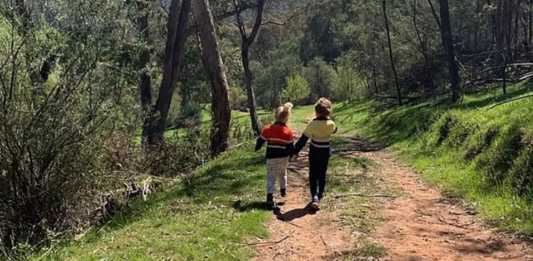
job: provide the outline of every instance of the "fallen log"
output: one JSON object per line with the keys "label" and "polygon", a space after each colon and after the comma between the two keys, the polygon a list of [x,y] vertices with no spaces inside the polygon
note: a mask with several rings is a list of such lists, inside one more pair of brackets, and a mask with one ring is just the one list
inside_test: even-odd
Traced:
{"label": "fallen log", "polygon": [[349,193],[345,194],[340,194],[334,197],[337,199],[344,197],[365,197],[382,198],[396,198],[399,196],[380,194],[371,194],[353,193]]}

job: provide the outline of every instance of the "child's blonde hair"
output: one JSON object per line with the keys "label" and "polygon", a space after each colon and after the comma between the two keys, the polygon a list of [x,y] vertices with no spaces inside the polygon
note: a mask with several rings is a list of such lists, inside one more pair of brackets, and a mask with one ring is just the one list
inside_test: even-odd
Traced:
{"label": "child's blonde hair", "polygon": [[332,113],[332,106],[331,101],[326,98],[320,98],[316,104],[315,107],[315,113],[317,117],[330,117]]}
{"label": "child's blonde hair", "polygon": [[285,104],[277,108],[276,111],[275,115],[276,121],[281,122],[287,124],[289,120],[291,113],[292,107],[293,109],[293,104],[289,102],[290,103],[285,103]]}

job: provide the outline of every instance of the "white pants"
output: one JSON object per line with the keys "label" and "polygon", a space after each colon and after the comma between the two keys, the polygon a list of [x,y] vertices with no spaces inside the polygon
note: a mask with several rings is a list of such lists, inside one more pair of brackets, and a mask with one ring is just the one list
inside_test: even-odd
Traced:
{"label": "white pants", "polygon": [[284,157],[286,158],[267,159],[267,193],[272,194],[275,189],[276,179],[279,179],[280,183],[280,189],[286,189],[287,183],[287,169],[289,162],[289,157]]}

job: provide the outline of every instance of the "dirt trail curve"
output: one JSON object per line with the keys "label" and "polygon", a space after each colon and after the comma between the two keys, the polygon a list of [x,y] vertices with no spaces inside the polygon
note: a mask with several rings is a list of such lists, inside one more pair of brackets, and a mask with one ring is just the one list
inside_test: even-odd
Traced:
{"label": "dirt trail curve", "polygon": [[[379,260],[402,261],[410,261],[503,260],[524,261],[533,259],[533,249],[530,244],[513,236],[494,233],[484,226],[474,213],[464,208],[460,202],[443,196],[436,188],[421,184],[419,175],[397,161],[389,151],[380,148],[360,138],[352,137],[353,147],[349,153],[351,157],[362,157],[370,159],[378,164],[375,171],[385,187],[399,188],[403,191],[397,199],[376,200],[380,214],[384,219],[373,232],[367,235],[367,239],[374,241],[387,249],[387,255]],[[272,241],[283,241],[275,244],[258,245],[259,254],[256,260],[330,260],[343,259],[339,254],[343,251],[353,249],[357,238],[350,228],[343,226],[338,214],[327,210],[313,213],[305,208],[309,200],[307,181],[307,166],[306,155],[302,155],[302,160],[292,164],[289,180],[289,191],[285,206],[281,206],[279,211],[274,211],[273,217],[267,224]]]}

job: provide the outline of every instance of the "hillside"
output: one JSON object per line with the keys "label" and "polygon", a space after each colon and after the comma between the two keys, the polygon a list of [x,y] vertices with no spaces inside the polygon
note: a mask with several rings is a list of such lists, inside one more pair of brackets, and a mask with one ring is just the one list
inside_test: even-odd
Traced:
{"label": "hillside", "polygon": [[338,105],[336,109],[336,117],[344,128],[344,132],[361,134],[378,142],[389,145],[416,170],[424,173],[424,177],[433,183],[441,186],[452,195],[461,196],[482,213],[489,223],[505,230],[516,230],[530,234],[533,233],[533,214],[530,203],[532,194],[531,164],[533,160],[531,150],[533,100],[528,98],[500,105],[503,102],[529,95],[533,90],[533,83],[521,83],[510,87],[508,95],[496,94],[466,95],[461,103],[451,104],[446,100],[420,104],[387,111],[371,112],[372,102],[357,102]]}
{"label": "hillside", "polygon": [[[307,260],[325,258],[391,258],[396,261],[409,256],[434,260],[456,260],[481,256],[488,260],[522,260],[531,254],[527,243],[517,237],[490,232],[486,225],[505,231],[523,232],[529,234],[533,233],[533,216],[528,203],[531,199],[526,191],[530,157],[529,146],[532,100],[524,99],[492,108],[504,101],[530,94],[533,88],[528,82],[511,87],[508,95],[469,95],[459,105],[450,105],[445,100],[387,111],[375,111],[376,103],[360,101],[334,105],[334,118],[340,127],[340,132],[334,140],[335,150],[329,174],[330,190],[322,212],[312,213],[305,209],[307,189],[306,178],[306,161],[292,163],[290,169],[290,195],[280,211],[272,213],[263,203],[266,175],[263,155],[252,153],[251,141],[241,147],[218,158],[195,172],[191,179],[178,182],[168,192],[160,193],[146,201],[139,201],[128,207],[105,226],[97,228],[66,245],[61,244],[35,257],[47,260],[210,260],[249,260],[255,256],[262,260]],[[293,113],[292,128],[301,130],[313,115],[313,107],[297,107]],[[377,144],[361,139],[359,135],[363,135],[392,149],[393,154]],[[315,231],[314,241],[305,231],[313,230],[314,224],[321,224],[322,228]],[[400,157],[408,166],[396,160],[394,154]],[[394,235],[398,240],[390,240],[390,230]],[[502,244],[500,248],[493,248],[493,244]],[[432,251],[419,252],[421,248]],[[364,195],[352,197],[353,193]],[[409,166],[421,174],[413,172]]]}

